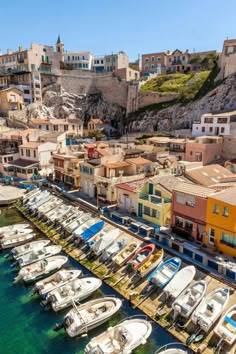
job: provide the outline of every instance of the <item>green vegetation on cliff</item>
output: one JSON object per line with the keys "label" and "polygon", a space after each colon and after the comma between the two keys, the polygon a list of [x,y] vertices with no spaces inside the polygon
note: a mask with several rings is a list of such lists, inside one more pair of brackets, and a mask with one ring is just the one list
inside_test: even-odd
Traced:
{"label": "green vegetation on cliff", "polygon": [[156,92],[162,95],[176,94],[180,94],[180,101],[184,102],[185,101],[193,100],[207,79],[211,71],[205,70],[207,71],[201,71],[193,73],[178,73],[174,74],[162,75],[156,77],[148,81],[140,87],[141,92]]}

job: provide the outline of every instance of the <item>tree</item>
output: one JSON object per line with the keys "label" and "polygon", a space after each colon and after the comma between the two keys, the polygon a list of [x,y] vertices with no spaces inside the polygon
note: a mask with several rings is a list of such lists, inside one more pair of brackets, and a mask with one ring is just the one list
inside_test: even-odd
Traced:
{"label": "tree", "polygon": [[105,136],[104,132],[98,129],[95,130],[90,132],[89,132],[88,136],[91,138],[95,138],[97,142],[99,140],[100,140]]}

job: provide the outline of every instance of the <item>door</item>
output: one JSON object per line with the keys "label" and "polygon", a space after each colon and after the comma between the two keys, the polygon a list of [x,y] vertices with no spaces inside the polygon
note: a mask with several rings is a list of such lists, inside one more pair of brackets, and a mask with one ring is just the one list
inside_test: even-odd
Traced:
{"label": "door", "polygon": [[129,196],[124,196],[124,201],[125,209],[128,210],[129,210],[130,206],[130,200]]}
{"label": "door", "polygon": [[140,202],[138,205],[138,216],[142,217],[143,211],[143,206]]}
{"label": "door", "polygon": [[215,135],[219,135],[219,127],[216,127],[215,130]]}

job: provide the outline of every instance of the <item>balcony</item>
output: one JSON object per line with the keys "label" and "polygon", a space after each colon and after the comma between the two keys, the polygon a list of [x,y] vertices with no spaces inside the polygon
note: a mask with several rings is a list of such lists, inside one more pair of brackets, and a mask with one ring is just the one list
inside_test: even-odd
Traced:
{"label": "balcony", "polygon": [[178,60],[174,60],[174,62],[173,60],[171,64],[174,65],[182,65],[182,61]]}
{"label": "balcony", "polygon": [[140,192],[139,195],[139,199],[141,199],[157,205],[162,203],[164,204],[171,203],[171,198],[162,198],[158,196],[154,195],[150,195],[150,194],[144,192]]}
{"label": "balcony", "polygon": [[176,152],[180,152],[185,153],[185,147],[178,147],[170,146],[169,149],[169,151]]}

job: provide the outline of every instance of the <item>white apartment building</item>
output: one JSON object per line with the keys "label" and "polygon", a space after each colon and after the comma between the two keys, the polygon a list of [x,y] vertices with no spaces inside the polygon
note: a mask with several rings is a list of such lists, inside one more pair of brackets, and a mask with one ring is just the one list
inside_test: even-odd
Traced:
{"label": "white apartment building", "polygon": [[232,111],[230,112],[221,113],[215,114],[209,113],[202,115],[200,121],[196,122],[193,123],[192,130],[192,136],[195,137],[208,135],[208,136],[212,135],[217,136],[221,135],[225,136],[230,135],[234,135],[236,132],[236,111]]}
{"label": "white apartment building", "polygon": [[92,65],[94,56],[89,52],[87,51],[80,51],[76,52],[68,52],[64,53],[64,61],[66,64],[70,64],[73,70],[81,69],[84,70],[92,70]]}
{"label": "white apartment building", "polygon": [[105,61],[104,57],[98,58],[99,57],[94,57],[93,60],[92,67],[94,72],[104,72],[104,63]]}

